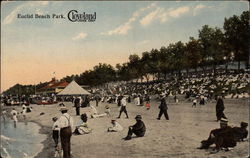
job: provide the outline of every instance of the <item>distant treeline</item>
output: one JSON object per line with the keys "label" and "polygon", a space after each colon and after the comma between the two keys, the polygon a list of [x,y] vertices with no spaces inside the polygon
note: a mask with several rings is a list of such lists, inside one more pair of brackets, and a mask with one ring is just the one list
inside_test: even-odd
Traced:
{"label": "distant treeline", "polygon": [[[226,71],[229,62],[238,62],[238,69],[240,69],[241,62],[245,61],[247,69],[249,66],[249,11],[245,11],[239,16],[235,15],[229,18],[225,18],[223,29],[216,27],[215,28],[205,25],[199,31],[198,39],[190,36],[190,40],[186,43],[179,41],[175,43],[172,43],[165,47],[164,46],[159,49],[153,49],[148,52],[142,52],[142,56],[140,57],[136,54],[129,55],[129,61],[121,64],[116,64],[115,68],[109,64],[103,63],[99,63],[98,65],[94,66],[92,70],[87,70],[78,75],[67,76],[61,79],[69,82],[74,79],[78,84],[83,85],[95,86],[114,81],[128,81],[134,79],[140,79],[144,78],[149,79],[149,75],[153,75],[155,79],[159,79],[162,76],[166,76],[175,72],[180,76],[182,75],[181,71],[186,70],[187,75],[190,69],[194,69],[201,68],[205,71],[207,68],[212,66],[216,76],[216,67],[224,63]],[[41,83],[35,86],[33,85],[20,85],[18,84],[5,91],[6,94],[34,94],[35,90],[43,87],[47,83]]]}

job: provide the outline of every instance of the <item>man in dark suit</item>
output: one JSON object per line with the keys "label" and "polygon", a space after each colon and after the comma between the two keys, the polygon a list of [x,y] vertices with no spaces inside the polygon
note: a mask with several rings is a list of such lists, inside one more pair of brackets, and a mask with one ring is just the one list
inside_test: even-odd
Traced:
{"label": "man in dark suit", "polygon": [[216,146],[216,151],[218,151],[222,148],[225,148],[227,151],[229,147],[233,147],[236,146],[236,142],[237,143],[235,138],[234,131],[232,127],[228,126],[228,121],[225,119],[221,119],[220,123],[220,127],[219,129],[215,129],[211,131],[209,136],[207,140],[205,140],[201,141],[201,146],[197,149],[208,149],[210,145],[215,144]]}
{"label": "man in dark suit", "polygon": [[218,96],[216,107],[216,113],[217,121],[221,120],[221,118],[227,119],[227,118],[224,113],[224,109],[225,109],[224,103],[222,97],[223,96]]}
{"label": "man in dark suit", "polygon": [[77,97],[74,101],[74,105],[76,109],[76,115],[79,116],[80,114],[80,97]]}
{"label": "man in dark suit", "polygon": [[167,121],[168,119],[169,121],[169,117],[167,111],[168,108],[166,103],[165,96],[163,95],[161,95],[161,102],[159,107],[160,111],[158,115],[158,118],[156,119],[160,120],[162,115],[163,113],[164,115]]}
{"label": "man in dark suit", "polygon": [[244,139],[246,139],[248,135],[248,133],[247,129],[248,123],[244,122],[241,122],[241,127],[233,127],[234,133],[236,140],[237,141],[244,141]]}
{"label": "man in dark suit", "polygon": [[129,140],[131,139],[133,134],[134,134],[139,137],[143,137],[144,136],[146,131],[146,127],[143,121],[142,122],[142,118],[141,115],[137,115],[135,118],[136,120],[136,124],[132,125],[134,126],[129,126],[129,128],[128,135],[123,139],[125,140]]}

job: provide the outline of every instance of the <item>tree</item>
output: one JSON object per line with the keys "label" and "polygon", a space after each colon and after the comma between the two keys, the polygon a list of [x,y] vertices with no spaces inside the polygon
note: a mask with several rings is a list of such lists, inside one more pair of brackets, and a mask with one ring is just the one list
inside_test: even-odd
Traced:
{"label": "tree", "polygon": [[240,17],[235,15],[234,16],[227,19],[228,18],[225,18],[224,25],[223,27],[225,31],[225,37],[227,44],[228,42],[227,46],[229,46],[234,55],[236,61],[238,61],[238,71],[240,68],[240,62],[246,60],[248,64],[249,60],[249,23],[248,25],[249,17],[249,13],[247,10],[245,13],[244,11]]}
{"label": "tree", "polygon": [[241,47],[240,47],[242,54],[243,60],[247,61],[246,62],[246,68],[249,68],[250,57],[249,48],[250,43],[249,38],[250,38],[249,33],[249,11],[244,11],[240,16],[240,22],[241,20],[239,28],[240,32],[239,32],[241,39],[240,37],[241,41],[240,40],[241,44]]}
{"label": "tree", "polygon": [[208,65],[212,65],[214,69],[214,73],[215,72],[217,64],[223,59],[222,45],[223,39],[224,38],[221,29],[217,28],[218,27],[214,28],[207,26],[209,25],[204,25],[200,31],[199,29],[199,39],[201,43],[201,52],[202,62],[203,70]]}
{"label": "tree", "polygon": [[188,74],[188,69],[191,68],[195,68],[196,72],[198,66],[201,62],[201,57],[202,59],[201,53],[201,49],[202,49],[200,41],[195,39],[192,37],[190,37],[190,41],[187,43],[186,44],[186,48],[184,61],[184,65],[186,65],[187,72]]}
{"label": "tree", "polygon": [[137,79],[137,83],[138,82],[138,78],[141,78],[142,76],[142,74],[140,70],[142,69],[140,61],[140,57],[136,54],[133,54],[129,56],[129,64],[128,62],[129,76],[130,74],[132,79]]}

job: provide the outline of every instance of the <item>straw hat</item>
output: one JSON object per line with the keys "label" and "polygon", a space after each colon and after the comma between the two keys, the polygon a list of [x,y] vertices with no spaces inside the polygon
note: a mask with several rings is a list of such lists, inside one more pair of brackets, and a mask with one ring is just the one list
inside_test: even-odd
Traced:
{"label": "straw hat", "polygon": [[67,111],[69,109],[65,107],[61,107],[60,110],[61,111]]}

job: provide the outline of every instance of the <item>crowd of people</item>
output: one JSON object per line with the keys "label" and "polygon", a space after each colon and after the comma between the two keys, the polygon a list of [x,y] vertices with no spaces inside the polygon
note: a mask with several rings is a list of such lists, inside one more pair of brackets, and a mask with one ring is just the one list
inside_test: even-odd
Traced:
{"label": "crowd of people", "polygon": [[[191,76],[187,78],[177,79],[173,79],[158,83],[154,82],[141,84],[129,83],[122,83],[103,88],[95,88],[91,89],[92,94],[83,96],[70,96],[57,97],[53,96],[53,99],[60,101],[59,105],[61,109],[61,115],[59,118],[53,117],[52,119],[54,123],[52,127],[53,139],[55,143],[55,148],[59,153],[59,139],[60,137],[61,147],[63,151],[63,157],[67,158],[71,157],[70,148],[70,141],[72,134],[78,135],[91,134],[94,129],[92,126],[87,123],[88,119],[88,115],[86,113],[80,114],[80,108],[87,107],[90,109],[90,118],[109,117],[111,116],[110,104],[116,104],[120,109],[116,119],[112,118],[111,121],[111,125],[107,130],[107,132],[118,132],[124,129],[118,121],[123,113],[125,114],[127,119],[129,119],[129,113],[126,107],[128,103],[133,104],[136,106],[144,106],[149,111],[151,107],[151,99],[156,97],[160,102],[159,107],[159,113],[156,119],[160,120],[163,114],[166,120],[169,120],[168,109],[166,98],[173,97],[175,104],[179,102],[179,96],[181,96],[189,102],[191,107],[196,107],[197,104],[204,105],[209,101],[213,99],[217,99],[216,108],[216,114],[217,121],[220,121],[221,128],[212,130],[207,140],[202,140],[200,149],[206,149],[214,143],[216,146],[216,151],[223,149],[228,150],[232,147],[236,146],[237,141],[244,141],[247,137],[248,133],[247,128],[248,124],[246,122],[242,122],[240,127],[232,127],[228,126],[227,118],[224,113],[225,106],[223,100],[225,98],[249,98],[249,92],[250,79],[247,74],[239,73],[240,74],[228,75],[220,75],[216,77],[209,75]],[[134,125],[128,127],[128,133],[124,140],[130,140],[133,134],[139,137],[143,137],[146,132],[146,126],[142,120],[142,116],[138,114],[135,118],[136,122]],[[18,113],[14,108],[11,112],[12,118],[15,124],[18,121],[17,116],[21,114],[26,120],[26,113],[33,109],[28,107],[30,99],[23,99],[22,112]],[[62,101],[71,101],[75,110],[76,116],[80,116],[78,123],[74,125],[73,117],[69,115],[68,110]],[[105,113],[98,113],[96,107],[98,107],[101,101],[105,106]],[[7,100],[10,96],[6,96]]]}

